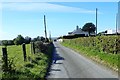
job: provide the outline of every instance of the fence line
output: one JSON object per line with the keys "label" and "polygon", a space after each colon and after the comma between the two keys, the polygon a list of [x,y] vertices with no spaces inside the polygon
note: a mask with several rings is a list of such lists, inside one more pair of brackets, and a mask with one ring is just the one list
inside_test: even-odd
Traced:
{"label": "fence line", "polygon": [[2,56],[4,57],[2,57],[4,64],[5,69],[4,67],[5,71],[7,71],[8,67],[8,59],[7,52],[7,48],[5,47],[6,48],[2,48]]}
{"label": "fence line", "polygon": [[[8,69],[8,60],[7,47],[3,47],[5,48],[2,48],[2,56],[3,64],[2,64],[4,68],[4,71],[7,71]],[[23,57],[24,61],[27,61],[27,57],[26,48],[26,44],[24,43],[23,42],[22,47]],[[31,42],[31,48],[30,46],[31,50],[31,53],[35,54],[35,47],[34,42]],[[29,59],[29,56],[28,57]]]}

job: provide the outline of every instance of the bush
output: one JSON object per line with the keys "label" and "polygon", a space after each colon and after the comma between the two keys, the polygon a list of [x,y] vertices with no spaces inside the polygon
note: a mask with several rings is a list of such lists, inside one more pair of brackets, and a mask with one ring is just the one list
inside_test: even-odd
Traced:
{"label": "bush", "polygon": [[47,53],[47,44],[42,44],[44,43],[40,41],[36,41],[35,44],[36,52],[38,52]]}
{"label": "bush", "polygon": [[14,44],[16,45],[20,45],[24,43],[25,41],[24,37],[22,35],[18,35],[17,38],[14,39]]}

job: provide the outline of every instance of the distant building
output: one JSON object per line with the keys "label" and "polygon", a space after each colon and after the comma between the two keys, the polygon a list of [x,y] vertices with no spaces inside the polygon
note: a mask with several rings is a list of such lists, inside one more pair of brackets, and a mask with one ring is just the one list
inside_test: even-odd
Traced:
{"label": "distant building", "polygon": [[[77,35],[75,34],[80,35],[78,34],[82,35],[89,36],[89,33],[84,31],[80,28],[78,27],[80,26],[76,26],[76,30],[72,31],[73,32],[68,32],[69,35]],[[95,35],[95,33],[90,33],[90,35]]]}
{"label": "distant building", "polygon": [[57,41],[59,42],[63,42],[63,39],[58,39]]}
{"label": "distant building", "polygon": [[100,32],[100,34],[105,35],[116,35],[116,30],[109,29],[109,30],[104,31]]}
{"label": "distant building", "polygon": [[73,31],[68,33],[69,35],[80,34],[85,34],[85,36],[88,36],[88,32],[81,31],[83,30],[77,26],[76,28],[77,29]]}
{"label": "distant building", "polygon": [[114,30],[105,30],[108,32],[105,34],[115,34],[117,32]]}

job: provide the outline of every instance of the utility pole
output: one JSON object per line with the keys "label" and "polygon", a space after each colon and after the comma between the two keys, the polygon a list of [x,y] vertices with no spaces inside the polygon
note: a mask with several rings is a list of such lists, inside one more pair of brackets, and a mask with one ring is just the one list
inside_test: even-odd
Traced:
{"label": "utility pole", "polygon": [[117,18],[118,14],[116,14],[116,36],[117,34],[117,23],[118,25]]}
{"label": "utility pole", "polygon": [[47,36],[46,25],[46,19],[44,14],[44,21],[45,33],[45,37],[47,41]]}
{"label": "utility pole", "polygon": [[49,38],[51,41],[51,31],[49,31]]}
{"label": "utility pole", "polygon": [[97,13],[98,9],[96,7],[96,36],[97,34]]}

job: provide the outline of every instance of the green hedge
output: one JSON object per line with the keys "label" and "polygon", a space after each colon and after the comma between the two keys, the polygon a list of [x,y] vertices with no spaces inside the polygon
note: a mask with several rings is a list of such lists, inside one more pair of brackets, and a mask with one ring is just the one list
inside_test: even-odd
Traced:
{"label": "green hedge", "polygon": [[114,54],[120,53],[120,37],[118,36],[99,36],[95,37],[84,37],[73,39],[66,39],[63,41],[66,41],[67,40],[68,44],[72,44],[77,46],[88,47],[92,49],[98,50],[99,52],[103,51],[101,52],[110,53],[114,53],[112,54],[116,53]]}
{"label": "green hedge", "polygon": [[120,68],[119,62],[120,46],[120,37],[116,36],[99,36],[95,37],[84,37],[73,39],[64,39],[62,43],[60,43],[67,47],[71,48],[76,51],[85,55],[99,63],[100,63],[109,67],[110,68],[111,68],[116,71],[118,71],[118,68]]}

